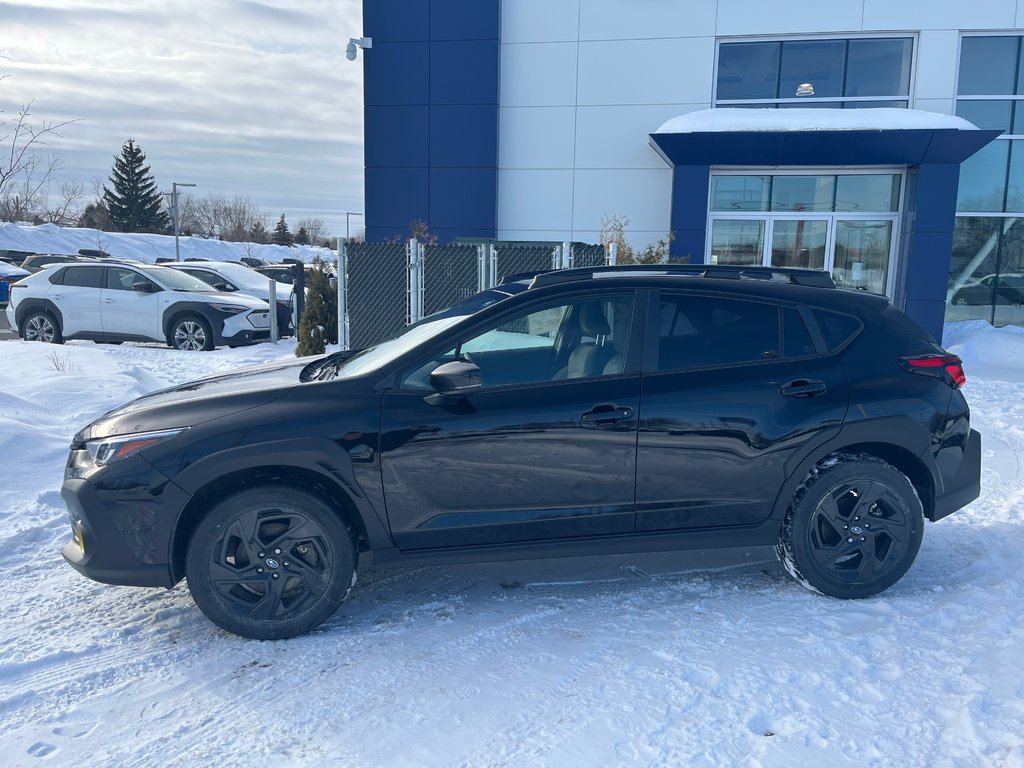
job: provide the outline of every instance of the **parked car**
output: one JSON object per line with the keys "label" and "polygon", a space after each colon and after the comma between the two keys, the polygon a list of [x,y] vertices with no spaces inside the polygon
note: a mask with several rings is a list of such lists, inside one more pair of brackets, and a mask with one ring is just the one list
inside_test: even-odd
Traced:
{"label": "parked car", "polygon": [[4,303],[8,301],[10,285],[31,274],[26,270],[20,268],[8,263],[0,261],[0,303]]}
{"label": "parked car", "polygon": [[265,276],[278,282],[290,285],[294,285],[295,275],[293,265],[279,264],[258,266],[253,268],[253,270]]}
{"label": "parked car", "polygon": [[375,566],[773,544],[786,570],[806,587],[839,598],[865,598],[889,588],[909,569],[922,543],[925,518],[936,522],[979,496],[981,438],[970,426],[961,362],[883,297],[835,288],[828,273],[767,268],[658,266],[566,270],[514,279],[364,350],[221,375],[143,396],[100,417],[74,436],[62,491],[74,532],[62,554],[82,574],[106,583],[172,587],[184,577],[200,609],[219,626],[248,638],[283,638],[310,630],[335,612],[354,584],[358,557],[371,555]]}
{"label": "parked car", "polygon": [[0,249],[0,262],[4,262],[15,266],[19,266],[23,263],[25,259],[34,254],[31,252],[7,249]]}
{"label": "parked car", "polygon": [[45,269],[14,284],[6,311],[8,322],[25,340],[58,343],[73,339],[86,339],[103,342],[142,341],[163,342],[180,350],[211,350],[217,345],[246,345],[269,338],[269,307],[266,302],[250,296],[216,291],[205,283],[174,269],[123,262],[78,262]]}
{"label": "parked car", "polygon": [[258,267],[270,265],[270,262],[260,257],[242,256],[239,261],[250,268],[254,269]]}
{"label": "parked car", "polygon": [[[189,261],[185,262],[167,262],[162,265],[177,269],[196,278],[221,291],[241,293],[269,301],[271,279],[245,266],[233,262],[211,261]],[[276,314],[277,326],[282,336],[293,336],[292,311],[292,302],[293,288],[290,284],[277,283],[275,288],[276,294]]]}
{"label": "parked car", "polygon": [[60,254],[34,254],[27,257],[21,264],[21,268],[26,270],[31,273],[35,273],[49,265],[73,262],[85,261],[89,258],[80,255]]}
{"label": "parked car", "polygon": [[1024,274],[1010,273],[1003,274],[992,274],[966,283],[953,294],[952,303],[956,305],[988,305],[993,303],[1019,305],[1024,303]]}

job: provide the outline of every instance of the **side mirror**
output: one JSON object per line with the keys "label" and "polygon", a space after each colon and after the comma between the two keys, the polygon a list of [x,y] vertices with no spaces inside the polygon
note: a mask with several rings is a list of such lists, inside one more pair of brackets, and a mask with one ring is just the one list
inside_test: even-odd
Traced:
{"label": "side mirror", "polygon": [[147,281],[139,281],[133,283],[132,288],[133,291],[145,293],[154,293],[159,290],[156,285]]}
{"label": "side mirror", "polygon": [[446,397],[459,397],[475,393],[481,388],[481,373],[479,368],[476,364],[465,361],[452,361],[439,366],[432,371],[429,377],[430,382],[439,395]]}
{"label": "side mirror", "polygon": [[217,282],[212,286],[217,290],[223,292],[233,292],[238,289],[224,282]]}

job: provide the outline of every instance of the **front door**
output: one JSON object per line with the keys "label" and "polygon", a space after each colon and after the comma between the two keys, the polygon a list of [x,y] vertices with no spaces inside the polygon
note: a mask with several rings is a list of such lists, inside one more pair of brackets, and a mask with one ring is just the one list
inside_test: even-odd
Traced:
{"label": "front door", "polygon": [[142,274],[129,268],[109,266],[105,286],[101,292],[100,303],[104,333],[114,336],[145,338],[156,340],[163,340],[163,333],[160,324],[161,314],[160,310],[159,291],[151,292],[136,291],[133,286],[140,282],[156,286]]}
{"label": "front door", "polygon": [[[388,517],[396,544],[405,550],[597,536],[633,531],[637,415],[640,403],[639,349],[633,335],[633,293],[621,292],[522,310],[468,334],[400,375],[397,388],[384,394],[381,431],[381,462]],[[459,357],[480,366],[482,390],[462,398],[439,403],[430,396],[429,372],[442,362]]]}

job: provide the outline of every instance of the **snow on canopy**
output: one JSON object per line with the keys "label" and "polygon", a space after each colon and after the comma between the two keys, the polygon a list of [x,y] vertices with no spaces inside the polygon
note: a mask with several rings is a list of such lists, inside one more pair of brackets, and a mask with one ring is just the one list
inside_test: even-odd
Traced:
{"label": "snow on canopy", "polygon": [[827,131],[940,129],[977,130],[976,126],[962,118],[951,115],[901,108],[832,109],[824,108],[774,109],[718,108],[693,112],[670,119],[657,129],[658,134],[721,132]]}

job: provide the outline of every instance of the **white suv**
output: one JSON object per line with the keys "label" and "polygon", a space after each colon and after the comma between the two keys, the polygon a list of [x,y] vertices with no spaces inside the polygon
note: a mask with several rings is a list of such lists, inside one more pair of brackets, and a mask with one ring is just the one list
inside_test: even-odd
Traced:
{"label": "white suv", "polygon": [[203,282],[176,270],[157,266],[111,262],[76,262],[47,268],[12,285],[10,299],[6,312],[10,328],[16,328],[23,339],[58,343],[73,339],[85,339],[103,342],[140,341],[164,342],[180,350],[211,350],[217,345],[239,346],[269,338],[269,305],[264,301],[245,295],[219,292]]}

